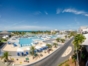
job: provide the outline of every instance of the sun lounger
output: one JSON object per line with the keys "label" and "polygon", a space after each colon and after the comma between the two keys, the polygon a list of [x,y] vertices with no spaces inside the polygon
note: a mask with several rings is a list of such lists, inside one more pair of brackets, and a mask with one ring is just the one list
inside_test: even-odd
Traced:
{"label": "sun lounger", "polygon": [[30,53],[26,52],[26,56],[27,55]]}
{"label": "sun lounger", "polygon": [[18,56],[20,56],[20,53],[17,53]]}
{"label": "sun lounger", "polygon": [[14,44],[13,43],[14,47],[18,46],[15,44]]}
{"label": "sun lounger", "polygon": [[22,51],[22,56],[24,56],[24,53]]}
{"label": "sun lounger", "polygon": [[8,44],[11,44],[11,42],[8,42]]}
{"label": "sun lounger", "polygon": [[34,50],[35,54],[37,51],[38,50]]}
{"label": "sun lounger", "polygon": [[41,48],[39,49],[43,51],[43,48]]}

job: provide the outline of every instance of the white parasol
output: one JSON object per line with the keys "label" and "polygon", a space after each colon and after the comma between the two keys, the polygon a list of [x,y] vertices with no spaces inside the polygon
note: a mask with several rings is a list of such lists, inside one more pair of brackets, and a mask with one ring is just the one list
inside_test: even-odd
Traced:
{"label": "white parasol", "polygon": [[25,48],[28,50],[30,50],[30,48]]}
{"label": "white parasol", "polygon": [[39,46],[34,47],[37,49],[38,49],[42,48]]}
{"label": "white parasol", "polygon": [[42,47],[45,47],[46,45],[47,44],[42,44]]}
{"label": "white parasol", "polygon": [[17,52],[23,52],[23,49],[19,48],[18,47]]}

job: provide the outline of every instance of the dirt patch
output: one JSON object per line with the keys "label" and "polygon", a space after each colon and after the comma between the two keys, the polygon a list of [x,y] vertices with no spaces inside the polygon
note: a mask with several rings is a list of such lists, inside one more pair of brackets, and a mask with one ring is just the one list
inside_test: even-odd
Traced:
{"label": "dirt patch", "polygon": [[75,62],[71,59],[69,60],[68,60],[58,66],[75,66]]}

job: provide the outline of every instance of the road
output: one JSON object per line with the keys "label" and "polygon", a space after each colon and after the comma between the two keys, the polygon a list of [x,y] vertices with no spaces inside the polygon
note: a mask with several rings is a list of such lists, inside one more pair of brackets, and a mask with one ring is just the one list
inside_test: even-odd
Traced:
{"label": "road", "polygon": [[48,57],[44,59],[39,62],[36,63],[32,65],[27,65],[30,66],[59,66],[57,65],[64,61],[68,59],[69,57],[73,52],[73,50],[72,51],[69,55],[65,57],[61,57],[64,52],[67,48],[68,46],[72,46],[72,49],[73,47],[71,43],[73,39],[73,38],[70,40],[65,44],[64,43],[64,47],[63,45],[60,49],[57,50],[52,54]]}
{"label": "road", "polygon": [[[73,49],[72,51],[69,55],[65,57],[61,57],[64,52],[67,48],[69,46],[71,46],[73,48],[72,44],[71,43],[73,39],[72,39],[65,44],[63,45],[65,46],[62,46],[52,54],[46,58],[32,65],[26,65],[29,66],[56,66],[60,64],[62,62],[68,59],[69,57],[73,52]],[[4,65],[1,63],[0,63],[2,66],[6,66],[4,63]]]}

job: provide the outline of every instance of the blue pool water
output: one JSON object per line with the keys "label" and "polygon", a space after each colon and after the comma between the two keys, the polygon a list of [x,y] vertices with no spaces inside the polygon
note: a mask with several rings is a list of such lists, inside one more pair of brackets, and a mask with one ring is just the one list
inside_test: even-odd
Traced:
{"label": "blue pool water", "polygon": [[[38,37],[34,36],[34,37],[25,38],[21,38],[19,39],[19,43],[21,47],[27,46],[31,46],[32,44],[32,42],[33,44],[35,40],[45,40],[41,38],[43,37]],[[57,36],[51,36],[51,38],[55,39]]]}
{"label": "blue pool water", "polygon": [[19,40],[19,44],[22,46],[20,47],[25,46],[30,46],[33,41],[31,38],[20,38]]}
{"label": "blue pool water", "polygon": [[26,46],[31,46],[31,45],[34,41],[35,40],[44,40],[42,38],[32,37],[28,38],[21,38],[19,39],[19,43],[21,47]]}

